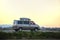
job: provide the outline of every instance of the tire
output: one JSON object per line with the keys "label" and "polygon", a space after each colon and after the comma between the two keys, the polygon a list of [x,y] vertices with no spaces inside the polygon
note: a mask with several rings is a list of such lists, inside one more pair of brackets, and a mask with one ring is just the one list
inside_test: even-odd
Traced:
{"label": "tire", "polygon": [[20,28],[19,31],[22,31],[22,28]]}
{"label": "tire", "polygon": [[38,31],[39,30],[35,28],[34,31]]}
{"label": "tire", "polygon": [[19,29],[13,29],[17,32]]}
{"label": "tire", "polygon": [[19,28],[19,31],[22,31],[22,28]]}

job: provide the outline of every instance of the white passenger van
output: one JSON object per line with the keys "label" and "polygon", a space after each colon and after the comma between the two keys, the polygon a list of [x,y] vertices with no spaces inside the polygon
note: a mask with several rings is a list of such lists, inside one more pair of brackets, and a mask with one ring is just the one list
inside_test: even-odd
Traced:
{"label": "white passenger van", "polygon": [[36,24],[28,18],[20,18],[20,20],[14,20],[13,27],[13,28],[15,31],[24,30],[34,30],[35,31],[40,30],[40,29],[39,25]]}

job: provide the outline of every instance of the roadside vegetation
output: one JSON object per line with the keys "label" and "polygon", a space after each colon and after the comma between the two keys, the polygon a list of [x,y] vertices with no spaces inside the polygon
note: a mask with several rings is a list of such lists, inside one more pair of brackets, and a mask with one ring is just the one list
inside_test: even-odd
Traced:
{"label": "roadside vegetation", "polygon": [[20,31],[18,32],[8,33],[4,32],[0,32],[0,39],[20,39],[24,38],[29,39],[60,39],[60,32],[36,32],[32,31],[30,32]]}

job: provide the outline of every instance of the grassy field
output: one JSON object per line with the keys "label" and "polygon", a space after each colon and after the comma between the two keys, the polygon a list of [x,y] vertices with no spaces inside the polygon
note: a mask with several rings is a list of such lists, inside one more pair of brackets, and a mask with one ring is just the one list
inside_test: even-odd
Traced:
{"label": "grassy field", "polygon": [[28,32],[20,31],[18,32],[8,33],[4,32],[0,32],[0,39],[27,39],[25,40],[30,39],[60,39],[60,32],[33,32],[35,31]]}
{"label": "grassy field", "polygon": [[60,39],[5,39],[8,40],[60,40]]}

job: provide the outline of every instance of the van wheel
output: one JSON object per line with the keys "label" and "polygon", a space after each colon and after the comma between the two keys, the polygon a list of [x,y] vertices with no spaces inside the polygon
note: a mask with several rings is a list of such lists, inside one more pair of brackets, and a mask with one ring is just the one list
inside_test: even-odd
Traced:
{"label": "van wheel", "polygon": [[38,31],[39,30],[35,28],[34,31]]}
{"label": "van wheel", "polygon": [[22,31],[22,28],[20,28],[19,31]]}
{"label": "van wheel", "polygon": [[17,32],[19,29],[13,29]]}
{"label": "van wheel", "polygon": [[19,31],[22,31],[22,28],[19,28]]}

